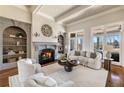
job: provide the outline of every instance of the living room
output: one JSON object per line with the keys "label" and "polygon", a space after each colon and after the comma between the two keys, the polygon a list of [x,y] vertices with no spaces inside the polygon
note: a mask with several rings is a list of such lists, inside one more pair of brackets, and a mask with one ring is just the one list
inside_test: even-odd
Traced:
{"label": "living room", "polygon": [[112,87],[124,87],[124,57],[123,59],[124,51],[123,46],[124,34],[123,29],[124,9],[124,5],[4,5],[0,7],[0,54],[0,87],[51,87]]}

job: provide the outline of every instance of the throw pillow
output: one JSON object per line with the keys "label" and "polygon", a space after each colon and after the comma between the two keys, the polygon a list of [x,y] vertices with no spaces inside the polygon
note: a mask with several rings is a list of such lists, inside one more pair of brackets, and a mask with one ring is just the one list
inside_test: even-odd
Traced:
{"label": "throw pillow", "polygon": [[[39,74],[36,74],[30,77],[29,79],[30,81],[33,80],[33,82],[35,82],[35,83],[35,85],[43,86],[46,87],[44,86],[52,87],[56,87],[57,86],[57,82],[52,78],[48,76],[45,76],[41,73],[37,73]],[[34,84],[34,83],[31,82],[27,82],[31,85],[32,84]]]}
{"label": "throw pillow", "polygon": [[71,56],[74,56],[75,55],[75,51],[73,50],[74,51],[69,51],[71,52],[67,55]]}
{"label": "throw pillow", "polygon": [[96,53],[91,52],[90,54],[90,58],[91,58],[95,59],[97,55],[96,54]]}
{"label": "throw pillow", "polygon": [[46,75],[45,77],[43,73],[39,73],[35,74],[28,78],[31,79],[35,80],[37,84],[42,84],[42,85],[46,82],[47,78]]}
{"label": "throw pillow", "polygon": [[81,54],[81,56],[86,57],[86,51],[82,51]]}
{"label": "throw pillow", "polygon": [[90,53],[92,52],[87,51],[86,56],[86,57],[90,58]]}
{"label": "throw pillow", "polygon": [[80,51],[75,51],[75,56],[80,56]]}
{"label": "throw pillow", "polygon": [[52,87],[56,87],[57,86],[57,82],[52,78],[51,77],[47,77],[47,79],[45,83],[46,86]]}

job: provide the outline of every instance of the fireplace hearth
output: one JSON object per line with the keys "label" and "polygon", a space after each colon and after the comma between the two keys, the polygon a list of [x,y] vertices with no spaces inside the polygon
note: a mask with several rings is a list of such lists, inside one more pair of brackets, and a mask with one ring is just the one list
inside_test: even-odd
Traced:
{"label": "fireplace hearth", "polygon": [[39,54],[39,62],[41,65],[49,63],[54,61],[55,59],[55,50],[54,49],[46,48],[44,49],[42,49]]}

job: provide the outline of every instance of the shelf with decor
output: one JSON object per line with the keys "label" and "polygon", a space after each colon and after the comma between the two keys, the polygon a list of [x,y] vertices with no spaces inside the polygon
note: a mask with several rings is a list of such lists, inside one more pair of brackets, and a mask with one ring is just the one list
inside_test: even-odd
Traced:
{"label": "shelf with decor", "polygon": [[23,40],[21,39],[26,40],[28,39],[24,37],[12,37],[8,36],[10,37],[5,37],[6,39],[10,38],[15,39],[17,39],[20,40],[18,39]]}
{"label": "shelf with decor", "polygon": [[7,47],[11,46],[18,47],[23,47],[24,46],[25,48],[26,45],[2,45],[6,47],[7,46]]}
{"label": "shelf with decor", "polygon": [[21,29],[17,27],[11,27],[7,29],[6,29],[3,34],[3,63],[8,63],[15,62],[22,58],[26,58],[27,56],[27,36],[25,32],[26,31],[24,31]]}
{"label": "shelf with decor", "polygon": [[9,55],[7,54],[3,55],[3,59],[12,58],[13,57],[17,57],[22,56],[27,54],[25,53],[21,54],[17,54]]}
{"label": "shelf with decor", "polygon": [[64,36],[63,35],[59,35],[58,38],[58,53],[64,53]]}

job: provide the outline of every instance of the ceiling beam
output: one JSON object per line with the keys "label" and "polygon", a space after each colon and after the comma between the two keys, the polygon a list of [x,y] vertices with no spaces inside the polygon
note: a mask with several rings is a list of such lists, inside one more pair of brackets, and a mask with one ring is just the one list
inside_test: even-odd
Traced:
{"label": "ceiling beam", "polygon": [[67,20],[70,16],[75,14],[80,11],[90,6],[91,5],[77,5],[75,6],[67,11],[66,11],[60,15],[56,17],[55,16],[55,20],[56,22],[63,21]]}
{"label": "ceiling beam", "polygon": [[22,10],[26,12],[29,12],[28,8],[24,5],[14,5],[12,6]]}
{"label": "ceiling beam", "polygon": [[54,18],[44,13],[38,12],[37,11],[37,15],[39,15],[45,18],[49,19],[53,21],[55,21]]}
{"label": "ceiling beam", "polygon": [[119,6],[115,8],[113,8],[111,9],[97,14],[95,15],[90,16],[84,19],[82,19],[72,22],[68,24],[64,24],[67,26],[65,27],[70,26],[71,26],[75,24],[79,24],[80,22],[84,22],[88,20],[90,20],[94,18],[102,16],[107,14],[110,13],[117,11],[121,9],[124,9],[124,6]]}
{"label": "ceiling beam", "polygon": [[43,5],[38,5],[34,10],[32,13],[33,14],[37,14],[37,13],[40,9],[42,6]]}

